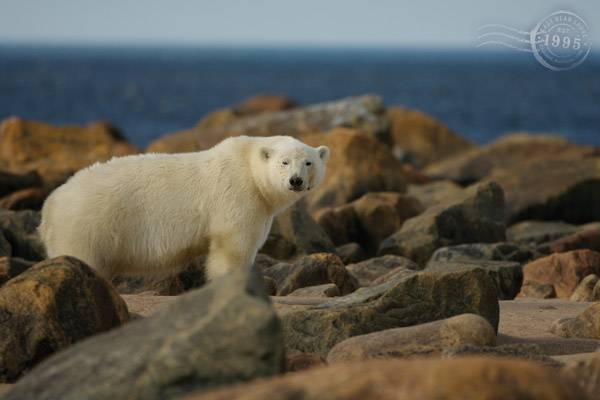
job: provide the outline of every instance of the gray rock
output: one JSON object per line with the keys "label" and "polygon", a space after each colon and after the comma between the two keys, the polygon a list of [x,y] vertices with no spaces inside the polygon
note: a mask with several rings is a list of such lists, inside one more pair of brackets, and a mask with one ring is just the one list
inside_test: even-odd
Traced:
{"label": "gray rock", "polygon": [[274,258],[282,260],[302,255],[322,252],[335,253],[335,247],[331,240],[325,232],[306,210],[306,206],[303,202],[299,202],[276,217],[273,223],[271,231],[266,242],[260,252],[268,255]]}
{"label": "gray rock", "polygon": [[374,287],[362,288],[349,295],[333,299],[316,306],[291,306],[279,304],[278,311],[282,319],[286,348],[309,353],[326,353],[338,343],[350,337],[388,329],[415,325],[466,313],[472,313],[484,316],[497,330],[499,314],[499,307],[495,289],[487,274],[482,269],[471,269],[458,271],[437,273],[425,272],[413,273]]}
{"label": "gray rock", "polygon": [[60,400],[101,399],[162,399],[178,397],[190,391],[250,380],[257,377],[274,375],[282,371],[284,360],[280,324],[264,291],[264,286],[259,274],[253,269],[236,271],[201,288],[183,295],[148,318],[134,321],[118,329],[77,344],[43,362],[29,373],[5,396],[6,400],[23,399]]}
{"label": "gray rock", "polygon": [[496,334],[489,322],[480,316],[472,314],[464,314],[458,316],[414,326],[384,330],[364,335],[354,336],[339,343],[331,349],[327,357],[329,363],[342,361],[361,360],[375,358],[421,356],[433,356],[441,354],[444,350],[458,346],[468,345],[475,346],[488,346],[496,344]]}
{"label": "gray rock", "polygon": [[354,264],[347,265],[346,268],[352,276],[356,278],[360,286],[370,286],[378,278],[399,267],[402,267],[409,270],[419,270],[420,268],[417,264],[404,257],[392,255],[385,255],[385,256],[373,258]]}
{"label": "gray rock", "polygon": [[507,228],[506,234],[509,241],[524,243],[532,245],[538,245],[547,242],[552,241],[571,234],[577,232],[577,226],[561,222],[545,221],[533,221],[524,221],[514,224]]}
{"label": "gray rock", "polygon": [[523,278],[523,272],[521,264],[515,262],[476,260],[462,260],[464,261],[442,262],[433,261],[427,264],[426,271],[450,271],[468,268],[481,268],[488,274],[495,286],[500,300],[511,300],[515,298],[521,289]]}
{"label": "gray rock", "polygon": [[507,242],[499,242],[497,243],[479,243],[467,244],[443,247],[435,251],[430,260],[431,261],[455,261],[470,260],[511,261],[524,263],[541,256],[535,249],[530,246]]}
{"label": "gray rock", "polygon": [[569,338],[587,338],[600,340],[600,303],[593,303],[584,310],[584,311],[574,318],[562,318],[558,320],[551,326],[550,331],[559,336]]}
{"label": "gray rock", "polygon": [[469,188],[461,200],[455,200],[429,208],[423,213],[406,221],[399,231],[382,242],[379,251],[379,255],[392,254],[404,256],[423,266],[438,248],[446,246],[468,243],[491,243],[505,240],[504,211],[504,201],[502,188],[495,183],[491,182]]}
{"label": "gray rock", "polygon": [[447,180],[441,180],[419,185],[412,184],[408,186],[407,194],[418,199],[425,208],[432,207],[449,201],[449,199],[461,199],[464,195],[464,189],[454,182]]}
{"label": "gray rock", "polygon": [[[95,274],[92,269],[79,260],[69,257],[58,257],[35,265],[4,284],[0,288],[0,382],[11,382],[18,378],[21,374],[52,354],[92,335],[114,328],[127,321],[128,314],[126,305],[109,283]],[[41,398],[32,394],[21,398]]]}

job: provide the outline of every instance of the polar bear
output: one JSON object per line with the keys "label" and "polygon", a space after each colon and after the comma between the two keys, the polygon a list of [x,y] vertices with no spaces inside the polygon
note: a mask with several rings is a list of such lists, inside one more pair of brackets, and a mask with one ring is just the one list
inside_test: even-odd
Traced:
{"label": "polar bear", "polygon": [[314,148],[288,136],[253,137],[239,136],[226,139],[209,150],[192,153],[170,154],[145,154],[115,158],[105,163],[98,163],[79,171],[50,195],[44,203],[39,231],[49,257],[68,255],[81,259],[107,279],[120,275],[158,275],[174,271],[200,255],[206,255],[206,273],[208,279],[213,279],[233,269],[251,266],[258,251],[265,242],[275,216],[322,183],[330,150],[325,146]]}

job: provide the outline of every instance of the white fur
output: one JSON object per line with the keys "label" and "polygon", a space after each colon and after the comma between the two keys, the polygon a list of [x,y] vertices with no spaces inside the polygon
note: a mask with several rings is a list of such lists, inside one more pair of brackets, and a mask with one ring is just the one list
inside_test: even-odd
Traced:
{"label": "white fur", "polygon": [[[210,280],[233,269],[251,266],[257,252],[264,243],[271,228],[272,218],[322,182],[330,149],[324,146],[315,149],[289,136],[255,137],[240,136],[227,139],[207,151],[178,154],[147,154],[115,158],[106,163],[96,164],[78,172],[49,196],[42,209],[42,221],[39,230],[49,256],[70,255],[81,259],[107,278],[122,274],[158,274],[172,271],[201,255],[207,254],[207,272]],[[291,190],[290,179],[293,175],[302,178],[304,183],[299,191]]]}

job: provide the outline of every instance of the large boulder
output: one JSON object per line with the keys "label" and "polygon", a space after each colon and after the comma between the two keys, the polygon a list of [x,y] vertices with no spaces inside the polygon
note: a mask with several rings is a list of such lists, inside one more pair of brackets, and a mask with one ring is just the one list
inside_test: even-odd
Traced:
{"label": "large boulder", "polygon": [[360,244],[371,253],[376,252],[381,241],[401,228],[402,224],[408,219],[420,214],[424,209],[420,202],[414,198],[403,194],[392,192],[371,192],[350,203],[341,206],[322,209],[316,213],[316,220],[332,239],[336,245],[342,245],[351,242],[356,242]]}
{"label": "large boulder", "polygon": [[403,274],[378,286],[362,288],[349,295],[333,299],[320,304],[303,306],[278,304],[278,310],[282,319],[286,348],[309,353],[326,353],[338,343],[350,337],[387,329],[404,327],[437,320],[465,313],[472,313],[484,316],[496,329],[498,325],[498,302],[495,288],[486,273],[479,269],[435,273],[413,273]]}
{"label": "large boulder", "polygon": [[521,289],[523,278],[522,266],[519,262],[464,259],[463,260],[447,261],[430,261],[424,271],[450,271],[473,268],[479,268],[485,271],[495,285],[499,300],[511,300],[515,298]]}
{"label": "large boulder", "polygon": [[45,249],[37,231],[37,228],[40,222],[40,213],[35,211],[28,210],[20,211],[0,210],[0,232],[10,245],[12,257],[18,257],[33,261],[39,261],[45,259]]}
{"label": "large boulder", "polygon": [[95,399],[161,399],[178,397],[192,390],[209,388],[277,374],[282,371],[284,360],[280,324],[264,291],[262,279],[254,269],[238,270],[199,289],[179,297],[148,318],[130,322],[121,328],[89,339],[51,357],[31,371],[6,395],[4,399],[60,399],[64,400]]}
{"label": "large boulder", "polygon": [[137,149],[128,143],[118,129],[106,123],[92,123],[86,126],[55,126],[43,123],[13,117],[3,121],[0,126],[0,167],[14,173],[25,173],[31,171],[36,171],[48,186],[56,186],[76,171],[98,161],[104,161],[116,156],[122,156],[136,153]]}
{"label": "large boulder", "polygon": [[425,212],[406,221],[400,230],[382,242],[379,251],[379,255],[392,254],[404,256],[422,265],[426,263],[432,254],[440,247],[469,243],[499,242],[505,239],[504,210],[504,200],[502,188],[492,182],[482,185],[476,185],[468,189],[460,200],[452,200],[444,204],[428,208]]}
{"label": "large boulder", "polygon": [[271,94],[260,94],[247,99],[242,102],[235,107],[235,112],[239,115],[252,115],[267,112],[282,111],[291,109],[296,107],[297,105],[296,101],[286,96]]}
{"label": "large boulder", "polygon": [[535,362],[484,357],[479,356],[440,360],[432,359],[399,360],[395,359],[359,361],[346,363],[338,363],[243,385],[190,396],[186,400],[316,400],[325,399],[346,400],[359,399],[382,400],[414,400],[433,399],[456,400],[472,399],[489,400],[501,399],[528,400],[587,400],[586,395],[570,377],[559,375],[558,371]]}
{"label": "large boulder", "polygon": [[0,287],[0,382],[11,382],[18,378],[21,374],[52,354],[90,336],[121,325],[129,318],[126,305],[109,283],[95,274],[92,269],[77,259],[66,257],[59,257],[38,264],[21,273]]}
{"label": "large boulder", "polygon": [[497,182],[504,188],[506,199],[506,219],[511,222],[529,219],[556,220],[578,223],[600,220],[600,201],[589,201],[600,198],[600,158],[598,149],[570,144],[560,137],[525,135],[509,135],[479,150],[475,150],[427,167],[427,173],[436,177],[447,178],[463,183],[467,183],[479,180]]}
{"label": "large boulder", "polygon": [[449,180],[441,180],[420,184],[412,184],[408,185],[407,192],[408,195],[415,198],[426,208],[446,203],[452,199],[461,199],[464,195],[465,189],[457,184]]}
{"label": "large boulder", "polygon": [[475,147],[472,143],[452,131],[436,119],[420,111],[398,107],[391,107],[386,109],[386,116],[390,119],[394,153],[400,158],[411,162],[420,167],[435,161],[439,161],[454,155],[462,153]]}
{"label": "large boulder", "polygon": [[406,180],[402,167],[402,163],[395,158],[387,146],[373,136],[355,129],[343,128],[337,128],[327,133],[304,135],[303,140],[311,146],[326,145],[331,149],[331,155],[327,167],[327,173],[323,182],[315,191],[308,196],[309,211],[313,212],[322,207],[342,205],[357,199],[369,192],[404,192],[406,188]]}
{"label": "large boulder", "polygon": [[259,251],[274,258],[283,260],[297,257],[309,254],[324,252],[335,253],[335,247],[328,235],[311,216],[307,211],[305,203],[302,200],[275,217],[271,230],[264,245]]}
{"label": "large boulder", "polygon": [[213,115],[208,119],[202,120],[194,128],[161,137],[150,144],[147,150],[153,152],[188,152],[202,150],[209,148],[227,137],[240,135],[263,136],[268,136],[276,134],[284,134],[296,137],[300,137],[307,133],[325,132],[337,127],[346,127],[355,128],[363,132],[380,138],[385,141],[389,141],[389,124],[384,115],[384,107],[382,101],[378,96],[368,96],[354,97],[331,102],[311,105],[306,107],[274,112],[268,112],[243,116],[239,116],[234,112],[223,112],[218,117]]}
{"label": "large boulder", "polygon": [[558,298],[570,298],[582,279],[591,274],[600,275],[600,253],[589,250],[575,250],[569,252],[553,254],[533,261],[524,266],[523,271],[523,289],[520,296],[525,297],[529,297],[533,294],[527,291],[526,285],[549,285],[553,287]]}
{"label": "large boulder", "polygon": [[439,355],[445,350],[453,347],[466,345],[479,346],[490,346],[496,344],[496,334],[489,322],[480,316],[472,314],[464,314],[446,319],[409,327],[390,329],[363,335],[355,336],[338,343],[328,354],[327,359],[329,363],[335,362],[378,358],[424,356],[434,356]]}

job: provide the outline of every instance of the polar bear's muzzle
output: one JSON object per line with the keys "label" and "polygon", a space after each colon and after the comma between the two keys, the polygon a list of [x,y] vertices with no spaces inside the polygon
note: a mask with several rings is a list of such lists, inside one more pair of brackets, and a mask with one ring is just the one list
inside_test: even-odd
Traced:
{"label": "polar bear's muzzle", "polygon": [[297,191],[298,192],[303,190],[304,188],[304,182],[302,178],[296,175],[293,175],[289,180],[289,189],[293,191]]}

